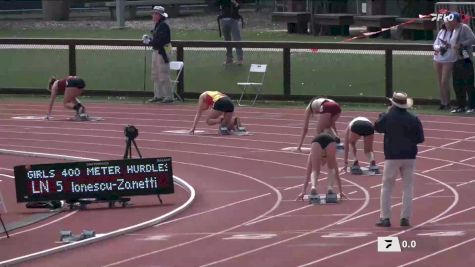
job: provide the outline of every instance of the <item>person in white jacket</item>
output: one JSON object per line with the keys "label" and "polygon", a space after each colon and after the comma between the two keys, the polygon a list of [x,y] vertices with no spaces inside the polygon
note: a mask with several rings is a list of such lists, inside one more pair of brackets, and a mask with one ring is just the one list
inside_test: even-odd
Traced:
{"label": "person in white jacket", "polygon": [[456,42],[456,32],[450,26],[448,22],[447,17],[444,19],[444,23],[438,33],[433,45],[434,51],[434,67],[437,73],[437,76],[440,94],[440,110],[450,110],[450,90],[451,92],[450,84],[450,80],[454,64],[457,59],[456,51],[453,48]]}

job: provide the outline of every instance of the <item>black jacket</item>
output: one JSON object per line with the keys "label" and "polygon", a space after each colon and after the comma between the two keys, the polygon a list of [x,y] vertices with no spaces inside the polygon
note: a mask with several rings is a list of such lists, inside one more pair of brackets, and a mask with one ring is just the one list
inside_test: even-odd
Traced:
{"label": "black jacket", "polygon": [[384,152],[386,160],[395,159],[415,159],[418,151],[417,144],[424,142],[424,135],[422,125],[418,117],[404,109],[393,106],[387,113],[381,113],[378,120],[375,123],[375,130],[380,133],[384,133]]}
{"label": "black jacket", "polygon": [[242,18],[239,12],[240,5],[236,6],[229,0],[219,0],[215,3],[217,3],[217,5],[221,7],[221,11],[222,13],[220,16],[220,18],[227,18],[240,19]]}
{"label": "black jacket", "polygon": [[164,18],[161,18],[159,22],[157,23],[156,23],[155,27],[152,31],[152,39],[150,43],[151,46],[152,44],[153,49],[158,51],[160,55],[162,55],[166,63],[169,63],[169,59],[167,54],[164,48],[164,46],[170,43],[171,41],[171,37],[170,28],[168,24],[166,23]]}

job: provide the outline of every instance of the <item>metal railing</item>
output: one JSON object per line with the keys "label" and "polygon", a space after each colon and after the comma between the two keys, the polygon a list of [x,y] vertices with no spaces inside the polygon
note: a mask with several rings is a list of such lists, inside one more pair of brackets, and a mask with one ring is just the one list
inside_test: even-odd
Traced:
{"label": "metal railing", "polygon": [[[419,44],[373,43],[353,43],[337,42],[333,43],[325,42],[269,42],[265,41],[255,42],[236,42],[214,41],[181,41],[177,40],[172,42],[172,46],[176,48],[176,60],[184,61],[187,67],[184,49],[193,48],[223,48],[230,47],[255,48],[280,50],[282,57],[282,88],[283,93],[279,95],[265,95],[270,98],[277,99],[301,99],[307,97],[300,95],[293,95],[291,89],[291,82],[292,78],[291,52],[303,49],[338,49],[384,51],[385,96],[391,96],[393,91],[393,51],[433,51],[432,45],[428,44]],[[0,45],[59,45],[68,46],[69,70],[69,75],[76,75],[77,63],[76,47],[85,45],[94,46],[119,46],[144,47],[141,41],[136,40],[114,39],[68,39],[32,38],[0,38]],[[186,66],[179,79],[179,84],[177,90],[181,96],[185,96],[185,88],[184,77],[186,74]]]}

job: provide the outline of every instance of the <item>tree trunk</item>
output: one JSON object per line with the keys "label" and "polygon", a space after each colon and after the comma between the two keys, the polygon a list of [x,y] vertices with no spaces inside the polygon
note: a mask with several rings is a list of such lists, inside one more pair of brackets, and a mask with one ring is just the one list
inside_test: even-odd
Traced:
{"label": "tree trunk", "polygon": [[57,21],[64,20],[68,20],[69,18],[69,13],[70,1],[72,0],[42,0],[43,19],[46,20],[53,20]]}

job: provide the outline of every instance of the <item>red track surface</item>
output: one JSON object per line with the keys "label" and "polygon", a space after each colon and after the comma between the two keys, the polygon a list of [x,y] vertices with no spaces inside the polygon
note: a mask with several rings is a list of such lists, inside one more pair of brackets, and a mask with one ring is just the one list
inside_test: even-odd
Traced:
{"label": "red track surface", "polygon": [[[197,190],[197,198],[190,208],[168,222],[130,234],[21,264],[21,266],[315,266],[421,266],[475,265],[473,246],[475,242],[475,117],[420,116],[425,128],[426,142],[420,147],[415,184],[414,212],[410,228],[398,227],[401,196],[400,183],[396,186],[393,197],[393,227],[384,230],[373,226],[379,215],[379,199],[381,176],[359,176],[343,175],[345,190],[352,199],[335,205],[323,205],[315,206],[293,201],[300,191],[305,169],[306,155],[282,151],[282,148],[296,145],[300,131],[302,110],[245,108],[236,110],[253,135],[247,136],[218,136],[215,129],[199,124],[205,132],[194,136],[169,133],[164,131],[189,129],[196,109],[192,106],[156,105],[88,104],[88,111],[95,116],[105,117],[103,122],[38,121],[16,120],[10,117],[43,114],[46,106],[33,103],[16,102],[3,103],[0,111],[0,140],[4,149],[51,153],[102,159],[119,159],[124,147],[123,126],[133,123],[139,130],[138,144],[144,157],[173,156],[174,174],[190,183]],[[157,212],[179,206],[188,198],[183,190],[165,200],[171,205],[166,207],[151,206],[122,209],[94,209],[84,212],[64,212],[47,220],[52,221],[62,216],[70,216],[40,229],[15,236],[9,240],[0,237],[0,260],[8,259],[57,245],[58,231],[68,227],[78,231],[84,228],[94,228],[99,234],[124,225],[131,225],[150,217],[150,209]],[[398,236],[401,241],[416,242],[416,248],[403,248],[401,253],[378,253],[376,244],[377,236]],[[4,214],[10,221],[23,210],[13,202],[13,182],[1,175],[0,187],[13,214]],[[9,169],[16,164],[50,160],[1,156],[0,174],[13,175]],[[342,131],[351,118],[360,114],[375,119],[378,113],[361,112],[344,112],[337,127]],[[382,162],[382,136],[377,135],[375,147],[377,160]],[[320,190],[325,189],[326,180],[320,180]],[[144,197],[139,203],[153,201]]]}

